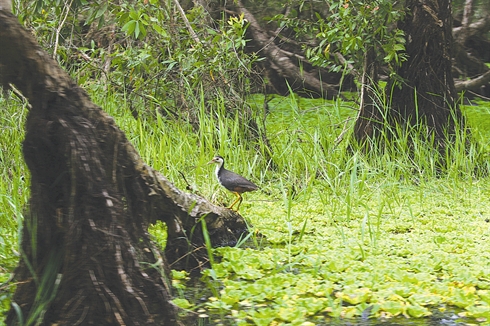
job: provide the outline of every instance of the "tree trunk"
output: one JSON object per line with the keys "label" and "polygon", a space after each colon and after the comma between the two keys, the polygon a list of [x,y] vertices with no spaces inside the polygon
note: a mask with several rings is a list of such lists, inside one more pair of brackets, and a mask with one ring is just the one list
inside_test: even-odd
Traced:
{"label": "tree trunk", "polygon": [[406,50],[409,58],[399,69],[398,74],[403,80],[401,85],[391,83],[387,88],[389,90],[393,89],[392,98],[393,105],[390,112],[393,122],[411,126],[426,125],[427,136],[434,134],[439,142],[444,142],[446,132],[453,133],[455,121],[462,119],[460,111],[456,104],[456,93],[451,71],[452,21],[450,0],[429,0],[425,1],[413,0],[407,0],[407,7],[410,12],[400,24],[405,33],[407,41]]}
{"label": "tree trunk", "polygon": [[[214,244],[231,244],[246,228],[244,220],[232,211],[212,205],[203,198],[180,191],[165,178],[144,163],[112,118],[91,102],[88,96],[38,45],[29,33],[20,26],[16,17],[0,9],[0,80],[3,85],[14,84],[27,98],[32,106],[27,119],[23,153],[31,175],[31,196],[22,231],[21,258],[15,273],[17,287],[7,321],[8,325],[36,323],[43,325],[179,325],[176,308],[171,302],[169,279],[170,263],[174,267],[192,269],[205,267],[208,260],[201,226],[204,221]],[[163,220],[168,226],[168,244],[164,257],[148,235],[147,226],[157,220]]]}
{"label": "tree trunk", "polygon": [[381,111],[382,107],[382,103],[376,103],[377,98],[376,93],[380,90],[377,88],[378,82],[378,72],[376,60],[376,56],[374,48],[370,48],[366,53],[364,58],[363,73],[361,80],[361,89],[359,111],[357,119],[354,128],[354,135],[357,142],[362,146],[368,146],[368,140],[377,137],[377,132],[381,130],[385,120],[384,118],[385,114]]}

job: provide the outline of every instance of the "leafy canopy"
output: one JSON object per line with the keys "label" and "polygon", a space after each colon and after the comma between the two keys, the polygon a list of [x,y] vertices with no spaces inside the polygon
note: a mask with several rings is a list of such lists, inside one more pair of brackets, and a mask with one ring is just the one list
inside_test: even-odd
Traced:
{"label": "leafy canopy", "polygon": [[[273,19],[281,26],[293,29],[298,40],[307,39],[303,44],[307,58],[315,65],[323,67],[331,67],[335,71],[339,71],[344,65],[350,64],[361,72],[364,54],[370,49],[374,49],[380,61],[393,65],[398,65],[407,59],[404,53],[405,47],[405,40],[403,31],[395,27],[396,21],[402,19],[405,13],[401,5],[389,0],[359,0],[325,1],[317,3],[301,0],[291,0],[290,6],[295,8],[284,14],[275,15]],[[346,61],[341,63],[335,53],[341,54]]]}

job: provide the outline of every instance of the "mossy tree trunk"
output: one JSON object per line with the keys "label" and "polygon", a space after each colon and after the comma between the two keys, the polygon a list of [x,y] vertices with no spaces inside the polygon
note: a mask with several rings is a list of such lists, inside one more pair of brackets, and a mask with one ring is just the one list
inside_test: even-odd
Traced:
{"label": "mossy tree trunk", "polygon": [[429,0],[425,1],[413,0],[407,0],[407,7],[409,11],[404,20],[400,22],[400,27],[405,33],[407,42],[406,47],[408,58],[397,72],[403,82],[392,82],[387,89],[392,91],[392,107],[390,113],[393,122],[413,126],[421,124],[426,126],[427,136],[434,135],[441,145],[447,141],[446,136],[453,133],[456,122],[463,119],[457,103],[457,95],[451,70],[452,33],[452,27],[451,4],[450,0]]}
{"label": "mossy tree trunk", "polygon": [[[201,227],[201,220],[205,222],[214,244],[226,244],[235,242],[240,232],[246,229],[244,220],[235,212],[212,205],[203,198],[180,191],[165,178],[144,163],[112,118],[91,102],[86,92],[77,85],[37,43],[12,14],[0,9],[0,80],[4,86],[15,85],[29,101],[32,106],[27,118],[23,153],[31,175],[31,196],[22,231],[21,258],[15,273],[17,285],[7,323],[12,325],[38,321],[44,325],[178,325],[177,309],[172,303],[169,282],[170,267],[198,270],[206,265],[208,260]],[[168,243],[164,256],[151,240],[147,231],[148,225],[160,219],[168,225]]]}
{"label": "mossy tree trunk", "polygon": [[386,112],[380,113],[379,109],[372,106],[373,101],[366,101],[368,107],[361,108],[355,131],[356,140],[362,143],[377,134],[373,132],[373,127],[393,137],[397,136],[392,131],[397,130],[396,125],[407,126],[425,126],[421,129],[426,130],[424,137],[429,140],[434,135],[438,145],[443,146],[448,141],[447,136],[454,132],[456,123],[463,125],[463,119],[456,100],[457,96],[451,71],[452,23],[450,0],[407,0],[406,7],[408,12],[404,19],[399,23],[399,27],[405,32],[406,40],[406,50],[408,58],[397,71],[398,77],[390,81],[386,88],[391,105]]}

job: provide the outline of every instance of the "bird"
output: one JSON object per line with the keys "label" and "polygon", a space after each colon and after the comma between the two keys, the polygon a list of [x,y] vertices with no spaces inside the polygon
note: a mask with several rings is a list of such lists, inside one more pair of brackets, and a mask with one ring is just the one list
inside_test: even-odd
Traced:
{"label": "bird", "polygon": [[224,168],[224,158],[218,155],[213,158],[208,164],[217,164],[215,172],[217,178],[219,183],[225,188],[231,192],[234,193],[237,198],[228,208],[233,209],[234,205],[238,203],[237,212],[243,199],[241,195],[242,193],[254,191],[258,189],[257,185],[240,175]]}

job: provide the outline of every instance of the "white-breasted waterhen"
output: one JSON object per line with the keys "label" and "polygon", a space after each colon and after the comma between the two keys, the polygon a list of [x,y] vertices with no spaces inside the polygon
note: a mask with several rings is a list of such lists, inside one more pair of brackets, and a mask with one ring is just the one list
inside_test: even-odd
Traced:
{"label": "white-breasted waterhen", "polygon": [[219,156],[215,156],[208,164],[214,163],[218,165],[217,166],[215,172],[217,178],[219,183],[225,188],[230,191],[234,193],[237,198],[228,208],[232,209],[235,204],[238,203],[237,212],[243,199],[241,195],[242,193],[254,191],[258,189],[257,185],[243,177],[235,173],[224,168],[224,161],[223,157]]}

